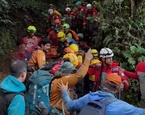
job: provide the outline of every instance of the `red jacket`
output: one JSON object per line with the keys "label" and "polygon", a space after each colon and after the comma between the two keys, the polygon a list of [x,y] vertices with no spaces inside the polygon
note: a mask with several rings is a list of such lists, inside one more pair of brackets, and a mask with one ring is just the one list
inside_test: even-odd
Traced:
{"label": "red jacket", "polygon": [[52,30],[47,37],[49,39],[52,41],[52,45],[54,46],[58,46],[58,41],[57,32],[54,32],[54,30]]}
{"label": "red jacket", "polygon": [[[100,64],[96,64],[94,67],[90,67],[88,70],[88,74],[92,74],[90,75],[94,74],[95,76],[95,81],[97,86],[96,86],[98,90],[99,83],[100,85],[100,79],[101,81],[101,83],[106,79],[107,75],[107,74],[112,73],[116,73],[122,77],[122,81],[124,85],[124,89],[127,90],[128,90],[129,84],[129,80],[128,79],[124,74],[121,69],[118,65],[118,62],[114,62],[109,66],[104,66],[103,68],[102,64],[103,65],[102,61]],[[100,78],[101,75],[101,79]]]}
{"label": "red jacket", "polygon": [[93,17],[97,15],[98,14],[97,10],[93,9],[91,10],[87,10],[83,18],[84,23],[88,23],[87,22],[86,18],[89,17]]}
{"label": "red jacket", "polygon": [[139,62],[136,67],[136,68],[135,72],[130,72],[126,70],[124,72],[125,75],[131,78],[139,80],[137,79],[139,79],[139,75],[138,77],[137,72],[141,72],[145,73],[145,62]]}

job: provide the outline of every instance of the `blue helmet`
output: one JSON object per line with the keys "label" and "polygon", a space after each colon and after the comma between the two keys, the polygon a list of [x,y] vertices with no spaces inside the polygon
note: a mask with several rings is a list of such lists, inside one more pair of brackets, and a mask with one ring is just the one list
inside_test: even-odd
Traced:
{"label": "blue helmet", "polygon": [[81,3],[83,2],[80,1],[76,2],[76,4],[77,6],[83,4]]}

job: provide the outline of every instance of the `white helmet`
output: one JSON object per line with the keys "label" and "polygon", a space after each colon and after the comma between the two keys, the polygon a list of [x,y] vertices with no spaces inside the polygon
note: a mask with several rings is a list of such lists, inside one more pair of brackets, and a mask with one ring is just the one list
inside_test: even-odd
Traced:
{"label": "white helmet", "polygon": [[72,10],[68,7],[64,10],[66,11],[70,11]]}
{"label": "white helmet", "polygon": [[86,7],[88,9],[92,9],[92,5],[91,4],[87,4]]}
{"label": "white helmet", "polygon": [[100,57],[103,58],[107,58],[115,56],[114,55],[113,51],[109,48],[102,48],[100,51]]}
{"label": "white helmet", "polygon": [[49,9],[48,12],[49,14],[53,14],[53,9]]}

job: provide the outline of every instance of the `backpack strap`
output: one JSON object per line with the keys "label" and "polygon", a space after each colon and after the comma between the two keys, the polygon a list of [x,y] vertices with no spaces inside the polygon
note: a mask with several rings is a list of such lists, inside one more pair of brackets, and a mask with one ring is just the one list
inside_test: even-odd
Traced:
{"label": "backpack strap", "polygon": [[[12,100],[17,94],[22,94],[20,95],[24,96],[24,93],[22,92],[18,92],[4,93],[0,88],[0,93],[4,98],[6,102],[6,109],[8,109],[9,106]],[[7,114],[7,110],[6,111]]]}
{"label": "backpack strap", "polygon": [[102,104],[108,105],[113,102],[118,100],[118,99],[114,97],[110,97],[101,102],[104,103]]}

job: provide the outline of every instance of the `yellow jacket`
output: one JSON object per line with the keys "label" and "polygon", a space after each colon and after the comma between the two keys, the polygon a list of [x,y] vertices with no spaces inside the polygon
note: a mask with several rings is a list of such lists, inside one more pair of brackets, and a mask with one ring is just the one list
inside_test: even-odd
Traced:
{"label": "yellow jacket", "polygon": [[[75,74],[72,74],[64,76],[60,78],[56,79],[53,81],[52,80],[51,89],[50,102],[51,106],[57,105],[55,107],[60,110],[62,110],[62,103],[63,103],[61,99],[60,103],[56,104],[62,97],[61,96],[61,92],[62,91],[58,90],[57,84],[62,82],[61,81],[62,79],[62,81],[65,85],[68,81],[68,88],[72,88],[73,87],[77,84],[79,80],[83,79],[86,74],[87,73],[90,62],[88,59],[85,59],[84,63],[83,64]],[[65,109],[66,111],[66,108]]]}
{"label": "yellow jacket", "polygon": [[46,56],[44,52],[45,51],[40,50],[36,50],[32,55],[28,63],[28,66],[32,68],[34,71],[38,69],[44,65],[45,63],[46,65]]}

